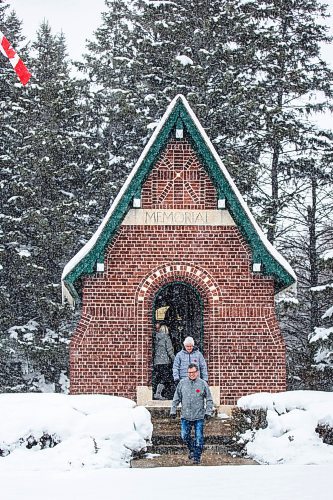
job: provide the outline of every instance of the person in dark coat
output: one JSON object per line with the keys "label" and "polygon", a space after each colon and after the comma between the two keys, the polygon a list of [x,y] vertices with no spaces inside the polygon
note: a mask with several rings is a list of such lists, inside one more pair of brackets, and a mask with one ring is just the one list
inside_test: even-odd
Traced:
{"label": "person in dark coat", "polygon": [[154,350],[154,357],[153,362],[154,366],[155,378],[157,385],[156,391],[153,398],[161,400],[166,398],[161,394],[170,382],[171,376],[171,369],[174,358],[174,352],[167,326],[157,323],[155,329],[156,327]]}
{"label": "person in dark coat", "polygon": [[173,378],[176,384],[182,379],[187,377],[187,370],[190,363],[194,363],[198,366],[199,370],[199,377],[207,382],[208,380],[208,374],[207,365],[205,360],[202,354],[197,347],[194,346],[194,339],[191,337],[186,337],[183,343],[185,348],[178,352],[174,360],[173,367]]}
{"label": "person in dark coat", "polygon": [[[204,420],[211,417],[213,409],[213,401],[211,393],[207,383],[199,377],[199,369],[196,364],[190,363],[187,369],[187,378],[183,378],[179,383],[177,387],[174,395],[170,412],[170,418],[176,418],[177,405],[181,404],[181,438],[187,446],[189,451],[188,457],[195,464],[200,464],[201,456],[203,450],[204,438]],[[192,426],[194,429],[194,440],[191,436]]]}

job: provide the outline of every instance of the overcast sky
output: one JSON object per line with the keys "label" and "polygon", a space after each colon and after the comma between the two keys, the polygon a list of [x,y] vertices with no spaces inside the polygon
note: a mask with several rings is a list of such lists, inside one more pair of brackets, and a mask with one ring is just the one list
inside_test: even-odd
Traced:
{"label": "overcast sky", "polygon": [[[39,26],[44,19],[48,20],[54,34],[58,32],[63,31],[65,35],[70,58],[78,60],[85,49],[85,41],[87,38],[91,39],[94,31],[101,23],[101,13],[104,9],[104,0],[5,0],[15,10],[17,15],[23,22],[23,34],[29,39],[34,39],[37,30]],[[5,35],[5,26],[2,29]]]}

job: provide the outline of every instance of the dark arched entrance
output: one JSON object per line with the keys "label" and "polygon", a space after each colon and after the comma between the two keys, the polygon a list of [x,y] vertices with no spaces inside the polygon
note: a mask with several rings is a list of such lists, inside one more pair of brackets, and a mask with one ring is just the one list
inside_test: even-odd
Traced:
{"label": "dark arched entrance", "polygon": [[[168,328],[175,354],[183,348],[183,342],[186,337],[190,336],[194,338],[196,346],[202,351],[203,345],[203,307],[201,298],[197,290],[189,284],[181,282],[172,282],[159,289],[155,296],[153,307],[153,326],[158,322],[165,324]],[[155,377],[153,371],[153,387],[155,386],[154,381]]]}
{"label": "dark arched entrance", "polygon": [[179,282],[173,282],[163,287],[157,292],[154,302],[153,318],[154,322],[159,321],[167,325],[176,354],[183,346],[183,340],[188,336],[193,336],[196,345],[202,352],[203,344],[203,310],[201,297],[195,288],[187,283]]}

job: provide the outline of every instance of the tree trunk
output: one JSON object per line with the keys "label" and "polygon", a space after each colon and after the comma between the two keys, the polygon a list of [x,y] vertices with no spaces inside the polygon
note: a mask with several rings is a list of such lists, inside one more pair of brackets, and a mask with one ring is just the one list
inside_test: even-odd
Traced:
{"label": "tree trunk", "polygon": [[[310,275],[310,288],[314,287],[318,285],[318,269],[317,246],[316,223],[317,195],[317,181],[314,174],[311,179],[311,190],[312,206],[308,206],[308,220],[309,242],[309,253]],[[319,317],[318,294],[316,293],[310,292],[311,299],[310,300],[310,326],[312,332],[319,323]]]}
{"label": "tree trunk", "polygon": [[278,173],[278,169],[280,149],[279,143],[275,143],[273,151],[273,154],[271,170],[271,183],[272,193],[270,213],[269,220],[269,225],[267,235],[268,240],[273,244],[275,239],[276,233],[277,220],[278,212],[279,196]]}

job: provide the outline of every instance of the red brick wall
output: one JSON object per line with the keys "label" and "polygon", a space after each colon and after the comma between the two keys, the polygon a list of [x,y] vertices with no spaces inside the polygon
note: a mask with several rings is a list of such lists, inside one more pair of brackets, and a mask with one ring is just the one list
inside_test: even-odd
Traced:
{"label": "red brick wall", "polygon": [[[82,318],[71,341],[70,360],[71,393],[104,393],[136,398],[136,387],[151,385],[152,330],[152,307],[156,293],[163,285],[176,281],[188,283],[196,288],[202,299],[204,307],[204,353],[208,363],[210,385],[221,386],[221,404],[234,404],[238,397],[252,392],[285,390],[285,348],[275,315],[274,305],[273,280],[251,272],[251,253],[238,228],[230,226],[121,226],[106,253],[104,272],[84,279]],[[212,209],[217,207],[216,191],[187,141],[174,141],[168,147],[147,179],[142,192],[142,208],[161,208]]]}
{"label": "red brick wall", "polygon": [[151,208],[178,209],[217,209],[216,191],[208,175],[201,165],[197,156],[187,141],[174,141],[169,144],[167,149],[156,166],[152,171],[143,188],[142,193],[142,206],[147,209]]}

